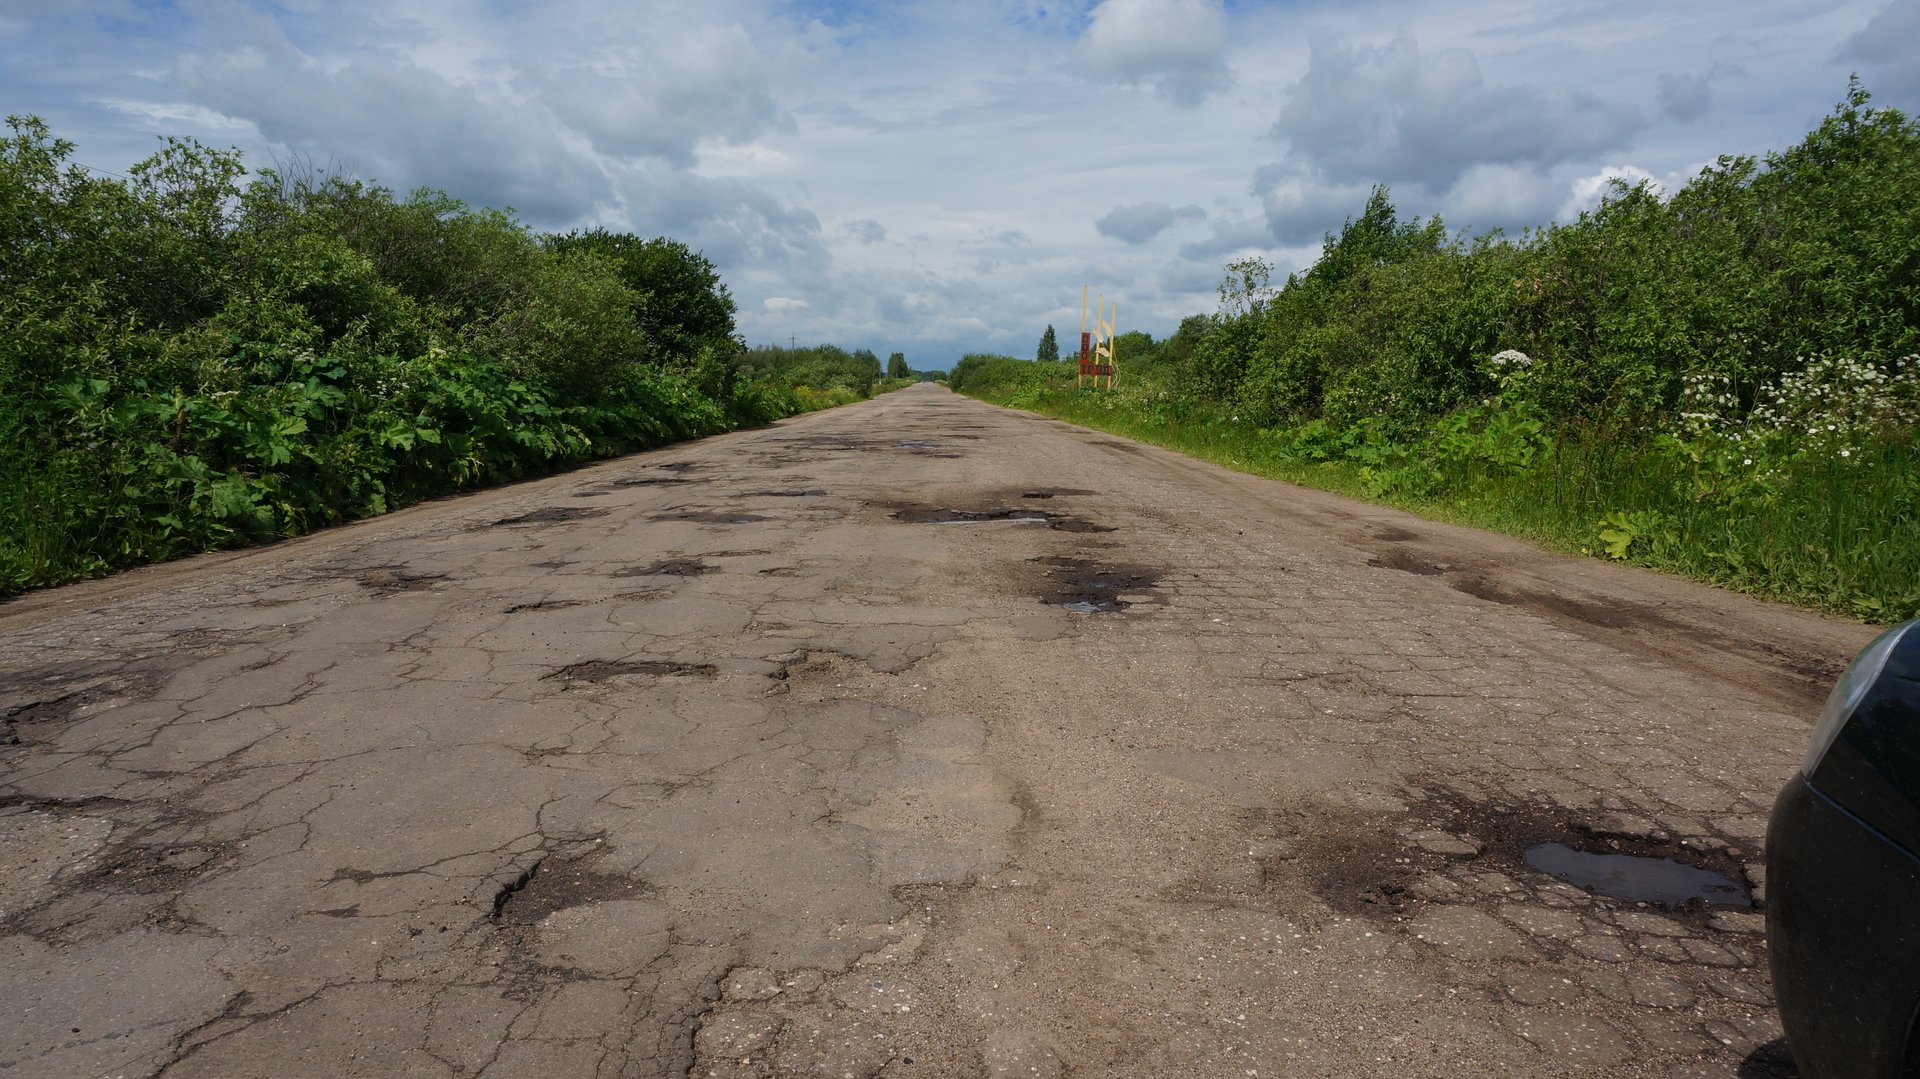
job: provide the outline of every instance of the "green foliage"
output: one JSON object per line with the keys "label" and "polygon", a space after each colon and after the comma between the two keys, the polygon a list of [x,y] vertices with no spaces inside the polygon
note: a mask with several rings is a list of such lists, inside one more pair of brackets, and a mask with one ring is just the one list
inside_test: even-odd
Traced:
{"label": "green foliage", "polygon": [[709,260],[680,242],[664,237],[647,240],[598,228],[544,238],[545,247],[567,259],[590,256],[610,263],[618,277],[633,293],[632,316],[652,356],[666,360],[697,355],[703,346],[729,352],[735,328],[736,304]]}
{"label": "green foliage", "polygon": [[887,361],[885,377],[889,380],[904,379],[910,379],[914,377],[906,361],[903,352],[892,352]]}
{"label": "green foliage", "polygon": [[1920,547],[1905,533],[1920,508],[1920,152],[1920,127],[1896,110],[1872,108],[1859,85],[1800,145],[1762,160],[1725,157],[1668,199],[1644,185],[1617,184],[1591,213],[1520,236],[1449,237],[1438,220],[1401,220],[1385,187],[1375,187],[1362,213],[1326,239],[1318,263],[1275,287],[1269,263],[1249,258],[1227,265],[1215,314],[1190,316],[1166,342],[1122,338],[1118,391],[1083,392],[1072,371],[997,357],[969,357],[953,371],[955,388],[1264,472],[1542,539],[1570,550],[1661,567],[1764,595],[1887,622],[1920,614]]}
{"label": "green foliage", "polygon": [[737,357],[737,365],[744,375],[762,384],[786,387],[806,387],[816,392],[841,390],[850,395],[845,400],[865,399],[873,394],[883,372],[882,364],[871,350],[861,349],[850,353],[832,344],[794,348],[765,346],[747,350]]}
{"label": "green foliage", "polygon": [[[264,171],[247,184],[238,154],[175,138],[120,180],[71,166],[72,147],[36,119],[13,117],[0,152],[0,416],[0,595],[208,548],[256,542],[386,510],[421,498],[789,415],[807,405],[787,381],[757,380],[736,367],[732,300],[707,261],[676,241],[595,232],[540,239],[506,212],[475,209],[432,189],[401,198],[381,187],[308,170]],[[872,390],[880,366],[871,353],[845,356],[859,397]]]}
{"label": "green foliage", "polygon": [[1057,362],[1060,358],[1058,343],[1054,327],[1049,323],[1045,329],[1037,347],[1036,358],[1039,362]]}

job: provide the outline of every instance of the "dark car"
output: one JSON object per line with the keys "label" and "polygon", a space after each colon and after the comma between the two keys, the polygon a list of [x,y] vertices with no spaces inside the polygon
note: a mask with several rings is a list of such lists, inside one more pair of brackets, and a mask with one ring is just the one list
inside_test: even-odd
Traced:
{"label": "dark car", "polygon": [[1920,759],[1920,618],[1889,629],[1858,655],[1829,696],[1802,771],[1781,791],[1772,813],[1767,838],[1767,932],[1776,994],[1791,1054],[1807,1079],[1871,1079],[1920,1077]]}

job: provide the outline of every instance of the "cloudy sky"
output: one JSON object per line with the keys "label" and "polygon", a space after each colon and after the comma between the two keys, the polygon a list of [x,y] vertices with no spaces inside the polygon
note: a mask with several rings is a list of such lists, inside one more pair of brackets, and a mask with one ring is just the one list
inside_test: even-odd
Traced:
{"label": "cloudy sky", "polygon": [[241,148],[257,166],[300,153],[401,190],[434,185],[476,204],[508,205],[543,230],[593,224],[686,240],[714,260],[740,303],[740,330],[751,342],[833,342],[938,368],[976,349],[1030,355],[1045,323],[1077,331],[1082,284],[1117,301],[1121,327],[1166,336],[1184,315],[1212,310],[1224,262],[1256,253],[1289,270],[1310,264],[1323,234],[1360,209],[1373,182],[1389,183],[1402,213],[1441,213],[1453,228],[1516,228],[1578,213],[1614,174],[1677,185],[1721,153],[1759,154],[1794,143],[1842,97],[1849,72],[1859,72],[1879,103],[1920,112],[1920,0],[1698,0],[1684,5],[1588,0],[1282,0],[901,0],[702,0],[698,4],[618,0],[0,0],[0,108],[44,116],[90,166],[117,172],[150,152],[163,132]]}

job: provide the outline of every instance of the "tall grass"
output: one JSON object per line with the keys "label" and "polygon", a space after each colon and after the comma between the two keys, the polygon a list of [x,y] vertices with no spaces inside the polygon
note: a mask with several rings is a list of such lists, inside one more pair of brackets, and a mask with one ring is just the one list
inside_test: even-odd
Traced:
{"label": "tall grass", "polygon": [[[988,401],[1016,405],[1259,475],[1403,508],[1433,518],[1518,535],[1563,552],[1650,566],[1760,596],[1881,623],[1920,615],[1920,547],[1907,526],[1920,517],[1920,449],[1909,434],[1869,439],[1847,451],[1799,453],[1768,464],[1764,491],[1728,498],[1684,451],[1638,430],[1602,425],[1572,425],[1539,434],[1536,453],[1522,466],[1496,463],[1483,455],[1444,452],[1433,439],[1381,445],[1314,430],[1260,428],[1211,403],[1144,400],[1126,393],[1086,392],[1058,379],[970,390]],[[1381,458],[1398,460],[1422,477],[1418,484],[1382,482]]]}

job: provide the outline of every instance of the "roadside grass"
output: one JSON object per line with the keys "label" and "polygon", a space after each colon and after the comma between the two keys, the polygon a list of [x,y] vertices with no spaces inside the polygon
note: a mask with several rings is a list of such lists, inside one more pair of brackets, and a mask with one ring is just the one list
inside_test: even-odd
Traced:
{"label": "roadside grass", "polygon": [[1439,438],[1401,441],[1316,426],[1277,431],[1243,423],[1217,406],[1189,401],[1170,404],[1126,395],[1032,384],[969,390],[984,401],[1031,410],[1190,455],[1241,471],[1408,510],[1424,517],[1516,535],[1560,552],[1638,564],[1758,596],[1879,623],[1920,616],[1920,543],[1909,531],[1920,510],[1920,451],[1910,433],[1866,441],[1847,450],[1800,453],[1758,466],[1735,465],[1750,475],[1731,482],[1721,461],[1701,459],[1638,431],[1574,426],[1537,434],[1529,459],[1500,463],[1472,453],[1448,452]]}

